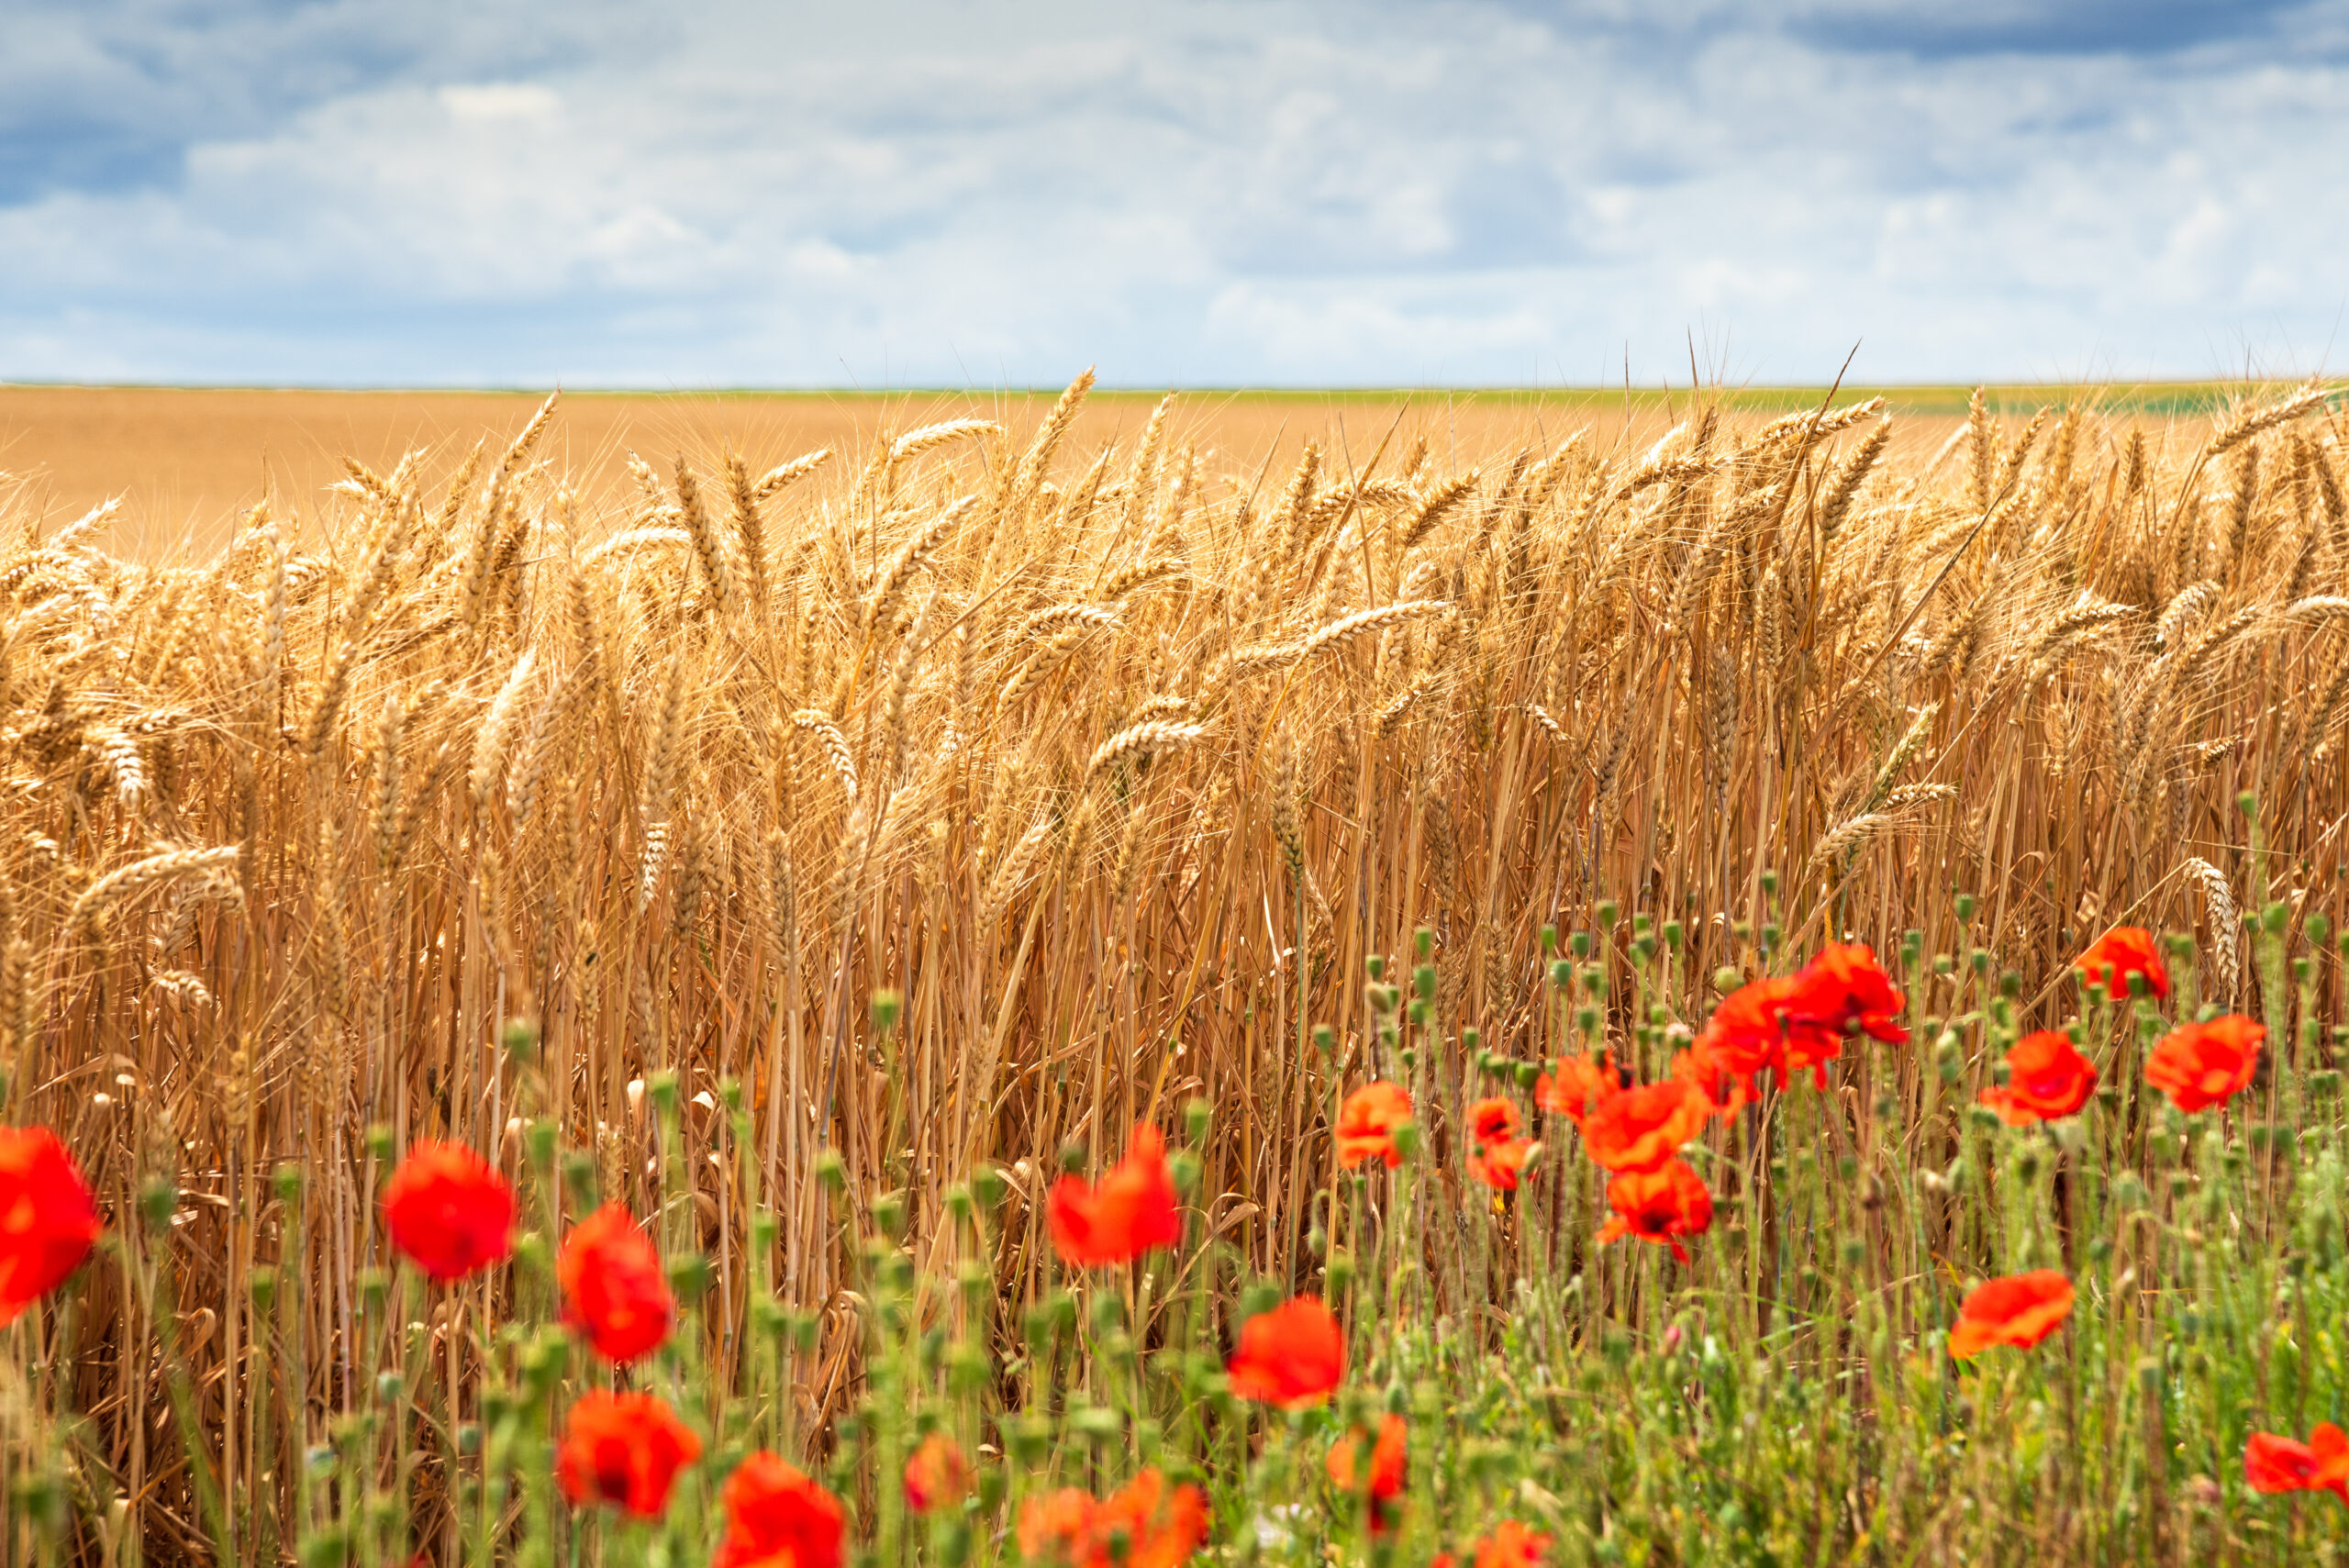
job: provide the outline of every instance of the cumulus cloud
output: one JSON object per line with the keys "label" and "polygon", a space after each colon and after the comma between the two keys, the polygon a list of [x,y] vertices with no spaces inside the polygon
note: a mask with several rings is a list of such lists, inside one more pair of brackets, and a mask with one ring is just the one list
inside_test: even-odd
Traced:
{"label": "cumulus cloud", "polygon": [[1776,8],[1615,0],[997,6],[943,0],[802,12],[729,3],[656,12],[584,0],[560,13],[482,3],[67,6],[41,0],[0,65],[0,376],[370,383],[1051,384],[1088,361],[1129,384],[1516,383],[1634,374],[1686,373],[1687,336],[1731,379],[1807,379],[1831,373],[1855,339],[1870,377],[2136,375],[2311,368],[2349,297],[2349,220],[2331,152],[2349,133],[2349,0],[2219,6],[2155,0],[1920,7],[1879,0],[1793,0]]}

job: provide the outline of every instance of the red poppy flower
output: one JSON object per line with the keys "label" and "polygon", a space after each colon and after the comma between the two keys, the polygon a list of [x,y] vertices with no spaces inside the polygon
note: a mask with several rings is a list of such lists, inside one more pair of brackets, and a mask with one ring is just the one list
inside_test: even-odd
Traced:
{"label": "red poppy flower", "polygon": [[1326,1472],[1335,1487],[1366,1500],[1370,1529],[1375,1537],[1390,1532],[1400,1518],[1402,1495],[1408,1484],[1408,1429],[1402,1417],[1390,1413],[1384,1417],[1364,1473],[1358,1454],[1366,1435],[1356,1427],[1332,1445],[1326,1459]]}
{"label": "red poppy flower", "polygon": [[1248,1319],[1241,1328],[1237,1347],[1227,1366],[1233,1395],[1293,1409],[1319,1401],[1340,1385],[1346,1357],[1342,1333],[1335,1317],[1318,1297],[1304,1295]]}
{"label": "red poppy flower", "polygon": [[1181,1239],[1181,1226],[1173,1178],[1165,1155],[1163,1136],[1156,1128],[1144,1123],[1134,1129],[1125,1157],[1096,1184],[1089,1185],[1073,1174],[1062,1176],[1048,1195],[1047,1218],[1055,1250],[1063,1261],[1077,1267],[1093,1267],[1128,1262],[1149,1251],[1171,1246]]}
{"label": "red poppy flower", "polygon": [[1654,1171],[1625,1172],[1609,1182],[1608,1200],[1614,1212],[1597,1238],[1602,1246],[1626,1235],[1669,1246],[1675,1258],[1685,1264],[1690,1260],[1679,1238],[1708,1231],[1712,1216],[1712,1199],[1701,1178],[1685,1161],[1675,1158]]}
{"label": "red poppy flower", "polygon": [[1208,1518],[1205,1495],[1195,1485],[1184,1484],[1169,1488],[1161,1471],[1146,1467],[1116,1494],[1100,1500],[1079,1489],[1068,1488],[1029,1498],[1021,1510],[1017,1537],[1023,1558],[1064,1568],[1179,1568],[1207,1539]]}
{"label": "red poppy flower", "polygon": [[649,1393],[618,1394],[591,1389],[572,1405],[556,1458],[556,1478],[573,1504],[601,1502],[618,1506],[640,1518],[655,1518],[663,1514],[677,1471],[699,1458],[702,1443],[664,1401]]}
{"label": "red poppy flower", "polygon": [[902,1486],[907,1506],[916,1515],[923,1515],[941,1506],[953,1507],[971,1492],[973,1478],[969,1462],[952,1438],[943,1431],[933,1431],[916,1448],[905,1465]]}
{"label": "red poppy flower", "polygon": [[1668,1075],[1692,1084],[1712,1106],[1712,1115],[1732,1118],[1747,1101],[1746,1081],[1731,1071],[1716,1058],[1701,1035],[1687,1048],[1675,1053]]}
{"label": "red poppy flower", "polygon": [[1394,1141],[1394,1131],[1412,1119],[1413,1106],[1408,1093],[1396,1084],[1383,1080],[1371,1082],[1346,1097],[1340,1109],[1336,1129],[1336,1157],[1341,1168],[1352,1169],[1372,1159],[1381,1160],[1389,1169],[1398,1166],[1402,1157]]}
{"label": "red poppy flower", "polygon": [[1611,1172],[1657,1171],[1701,1131],[1716,1107],[1701,1089],[1686,1078],[1675,1077],[1619,1092],[1605,1098],[1586,1118],[1583,1129],[1585,1146],[1595,1162]]}
{"label": "red poppy flower", "polygon": [[2105,933],[2074,962],[2084,984],[2101,984],[2115,998],[2131,995],[2130,976],[2143,974],[2150,995],[2156,999],[2168,997],[2170,984],[2152,932],[2143,928],[2117,927]]}
{"label": "red poppy flower", "polygon": [[1515,1191],[1519,1185],[1521,1173],[1533,1157],[1536,1145],[1519,1137],[1522,1124],[1520,1113],[1513,1103],[1504,1098],[1487,1097],[1471,1106],[1468,1167],[1478,1181],[1497,1191]]}
{"label": "red poppy flower", "polygon": [[[1750,1095],[1756,1074],[1772,1069],[1782,1086],[1786,1076],[1787,1015],[1796,999],[1799,983],[1793,976],[1764,978],[1742,985],[1722,999],[1696,1044],[1699,1058],[1714,1071],[1740,1081]],[[1822,1044],[1839,1048],[1839,1037],[1830,1037]]]}
{"label": "red poppy flower", "polygon": [[34,1127],[24,1129],[0,1128],[0,1327],[12,1322],[32,1304],[67,1280],[83,1262],[103,1229],[94,1196],[72,1156],[50,1129]]}
{"label": "red poppy flower", "polygon": [[1553,1072],[1542,1073],[1535,1085],[1535,1102],[1542,1109],[1566,1117],[1579,1129],[1587,1114],[1600,1100],[1619,1090],[1621,1086],[1609,1062],[1586,1053],[1560,1058]]}
{"label": "red poppy flower", "polygon": [[1553,1543],[1553,1538],[1515,1520],[1504,1520],[1475,1542],[1472,1549],[1474,1568],[1538,1568]]}
{"label": "red poppy flower", "polygon": [[429,1141],[415,1145],[386,1184],[382,1196],[386,1227],[393,1243],[436,1281],[460,1279],[504,1260],[509,1254],[517,1204],[512,1189],[485,1159],[468,1147],[452,1142]]}
{"label": "red poppy flower", "polygon": [[2084,1106],[2098,1084],[2097,1070],[2062,1031],[2043,1030],[2025,1035],[2007,1054],[2008,1084],[1985,1087],[1978,1095],[1980,1102],[1996,1111],[2005,1124],[2017,1127],[2074,1116]]}
{"label": "red poppy flower", "polygon": [[2244,1457],[2245,1482],[2254,1491],[2269,1494],[2302,1490],[2330,1490],[2349,1503],[2349,1436],[2331,1422],[2319,1423],[2307,1444],[2276,1434],[2254,1431],[2247,1440]]}
{"label": "red poppy flower", "polygon": [[1997,1344],[2030,1350],[2060,1327],[2073,1309],[2075,1288],[2062,1273],[2051,1269],[1987,1280],[1966,1296],[1947,1342],[1951,1356],[1964,1360]]}
{"label": "red poppy flower", "polygon": [[1906,1006],[1906,998],[1867,945],[1829,942],[1797,975],[1796,999],[1789,1007],[1790,1020],[1798,1025],[1810,1024],[1838,1034],[1863,1032],[1884,1043],[1905,1043],[1910,1036],[1896,1017]]}
{"label": "red poppy flower", "polygon": [[2180,1111],[2192,1115],[2225,1101],[2247,1087],[2255,1073],[2266,1028],[2245,1017],[2228,1015],[2204,1022],[2185,1024],[2162,1039],[2145,1059],[2145,1081],[2166,1093]]}
{"label": "red poppy flower", "polygon": [[562,1322],[585,1335],[596,1352],[614,1362],[630,1362],[656,1350],[668,1337],[675,1307],[654,1244],[621,1206],[609,1203],[572,1228],[557,1257],[557,1275],[563,1301]]}
{"label": "red poppy flower", "polygon": [[749,1455],[727,1480],[720,1496],[728,1528],[712,1560],[712,1568],[840,1568],[844,1514],[841,1504],[829,1491],[770,1451],[761,1451]]}

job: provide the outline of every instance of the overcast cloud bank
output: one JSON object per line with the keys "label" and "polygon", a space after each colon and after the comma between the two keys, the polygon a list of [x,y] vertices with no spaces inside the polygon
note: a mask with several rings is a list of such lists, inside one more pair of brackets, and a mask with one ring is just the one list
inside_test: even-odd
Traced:
{"label": "overcast cloud bank", "polygon": [[1049,384],[1096,361],[1110,383],[1147,384],[1516,384],[1612,379],[1686,379],[1691,335],[1700,364],[1734,381],[1818,380],[1861,342],[1855,373],[1877,380],[2304,373],[2329,361],[2349,290],[2349,3],[1898,6],[1884,0],[1777,4],[1093,5],[925,3],[796,11],[718,2],[661,13],[635,5],[169,3],[17,3],[0,57],[0,378],[385,384]]}

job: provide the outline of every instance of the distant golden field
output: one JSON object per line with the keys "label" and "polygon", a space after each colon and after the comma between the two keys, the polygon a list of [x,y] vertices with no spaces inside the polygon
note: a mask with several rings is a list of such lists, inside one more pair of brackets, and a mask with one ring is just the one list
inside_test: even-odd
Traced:
{"label": "distant golden field", "polygon": [[[385,470],[411,446],[450,446],[525,419],[546,393],[0,386],[0,473],[26,479],[35,506],[74,517],[115,495],[126,502],[116,537],[147,550],[206,552],[223,539],[231,518],[268,495],[285,512],[314,516],[322,490],[344,478],[344,455]],[[755,463],[764,454],[858,445],[877,431],[968,417],[1031,422],[1053,399],[1050,391],[1025,392],[570,394],[546,454],[587,491],[622,484],[628,450],[661,462],[681,450],[707,460],[730,439]],[[1189,393],[1181,403],[1195,438],[1234,461],[1291,461],[1304,441],[1347,438],[1369,449],[1407,406],[1404,437],[1425,433],[1457,458],[1513,436],[1589,428],[1602,439],[1628,428],[1660,433],[1693,402],[1687,391],[1426,390],[1412,392]],[[1992,387],[1993,406],[2022,410],[2069,398],[2188,417],[2220,404],[2225,388],[2187,383],[2149,388]],[[1912,439],[1935,436],[1965,412],[1965,387],[1848,388],[1845,397],[1884,395]],[[1076,447],[1131,437],[1148,417],[1157,393],[1097,391],[1069,437]],[[1824,388],[1758,388],[1726,400],[1745,412],[1775,415],[1818,399]]]}

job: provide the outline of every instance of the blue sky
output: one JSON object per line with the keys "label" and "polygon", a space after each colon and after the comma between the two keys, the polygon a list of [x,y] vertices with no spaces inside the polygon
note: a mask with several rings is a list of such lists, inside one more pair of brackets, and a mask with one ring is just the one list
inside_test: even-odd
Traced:
{"label": "blue sky", "polygon": [[0,0],[0,378],[335,384],[967,385],[1054,384],[1090,362],[1113,384],[1558,384],[1687,377],[1689,361],[1732,382],[1820,380],[1859,344],[1854,375],[1874,380],[2294,374],[2338,367],[2349,309],[2349,4],[1827,0],[1488,0],[1437,5],[939,0],[845,6],[475,0]]}

